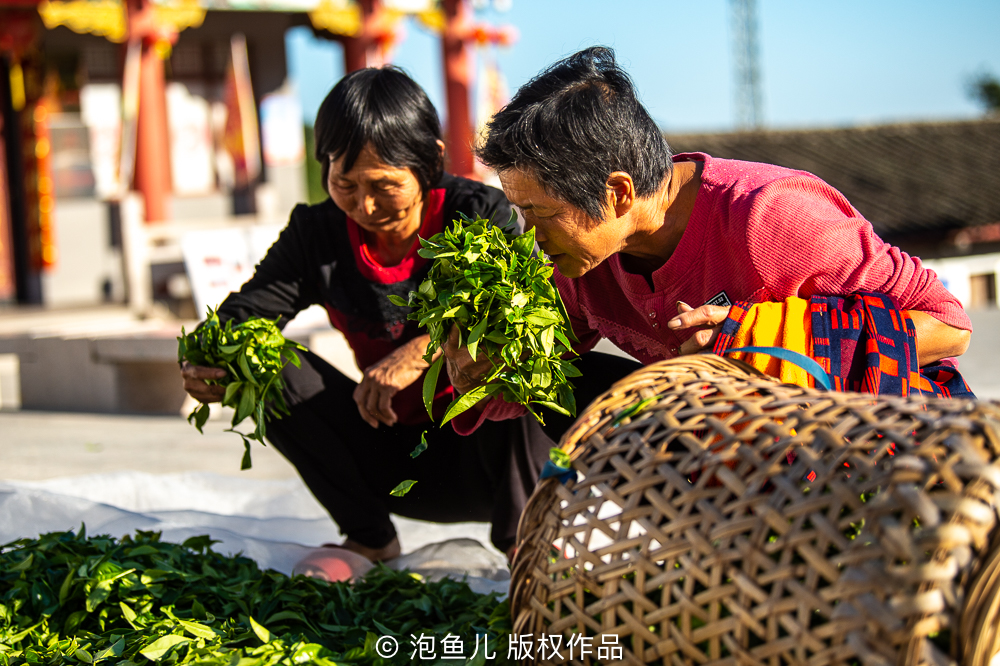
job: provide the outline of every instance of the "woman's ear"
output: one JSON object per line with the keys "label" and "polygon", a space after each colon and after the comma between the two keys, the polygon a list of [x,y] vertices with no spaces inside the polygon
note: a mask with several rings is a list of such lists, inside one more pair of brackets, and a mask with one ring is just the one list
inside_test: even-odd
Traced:
{"label": "woman's ear", "polygon": [[446,147],[444,142],[440,139],[436,141],[436,143],[439,149],[440,157],[443,162]]}
{"label": "woman's ear", "polygon": [[614,209],[616,216],[620,217],[628,213],[634,205],[636,198],[636,192],[634,183],[631,177],[627,172],[617,171],[611,173],[608,178],[606,184],[608,196],[608,203]]}

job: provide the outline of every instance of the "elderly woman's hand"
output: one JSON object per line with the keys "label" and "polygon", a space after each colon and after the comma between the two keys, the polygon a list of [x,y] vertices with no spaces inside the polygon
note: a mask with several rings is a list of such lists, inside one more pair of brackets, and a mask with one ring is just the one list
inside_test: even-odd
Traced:
{"label": "elderly woman's hand", "polygon": [[365,370],[363,378],[354,391],[353,396],[362,419],[372,427],[377,429],[380,422],[392,427],[397,421],[397,416],[391,405],[392,398],[400,391],[417,381],[429,365],[422,358],[429,342],[429,335],[423,335],[412,339]]}
{"label": "elderly woman's hand", "polygon": [[215,384],[208,384],[205,380],[221,380],[228,374],[224,369],[212,367],[196,366],[184,361],[181,365],[181,373],[184,389],[189,395],[203,404],[222,401],[227,387]]}
{"label": "elderly woman's hand", "polygon": [[477,358],[474,362],[467,347],[458,345],[459,335],[458,328],[453,326],[447,340],[442,348],[446,361],[447,372],[452,385],[458,393],[464,394],[481,385],[483,379],[493,368],[493,364],[483,353],[477,354]]}
{"label": "elderly woman's hand", "polygon": [[678,315],[667,322],[667,327],[674,331],[682,331],[694,328],[699,329],[680,346],[680,354],[690,354],[699,352],[713,345],[721,330],[722,325],[728,316],[730,308],[726,306],[704,305],[697,308],[693,308],[685,303],[677,301]]}

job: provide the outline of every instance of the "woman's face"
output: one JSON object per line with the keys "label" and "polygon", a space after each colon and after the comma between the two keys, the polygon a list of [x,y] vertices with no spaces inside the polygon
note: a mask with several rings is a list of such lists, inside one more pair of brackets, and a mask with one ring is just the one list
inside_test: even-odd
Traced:
{"label": "woman's face", "polygon": [[604,221],[595,220],[580,209],[547,193],[545,189],[529,171],[511,169],[498,174],[507,199],[519,210],[526,224],[525,231],[534,228],[536,241],[541,249],[556,265],[564,276],[572,278],[579,277],[596,267],[609,257],[624,248],[627,233],[610,203]]}
{"label": "woman's face", "polygon": [[366,231],[377,233],[405,234],[414,233],[419,229],[422,213],[423,197],[419,182],[411,169],[392,166],[382,161],[368,144],[359,154],[351,169],[347,173],[343,171],[344,156],[331,161],[328,179],[328,190],[334,203]]}

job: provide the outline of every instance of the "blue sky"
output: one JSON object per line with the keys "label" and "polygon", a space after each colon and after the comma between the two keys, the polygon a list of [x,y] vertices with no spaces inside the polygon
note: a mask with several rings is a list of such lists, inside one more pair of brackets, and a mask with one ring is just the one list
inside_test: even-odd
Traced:
{"label": "blue sky", "polygon": [[[1000,0],[838,0],[757,0],[764,122],[770,128],[849,126],[899,121],[959,119],[981,116],[981,108],[966,95],[969,78],[983,71],[1000,77]],[[645,105],[667,132],[723,131],[735,128],[735,80],[729,0],[530,0],[513,0],[511,10],[502,13],[492,9],[476,12],[477,18],[495,24],[513,24],[521,35],[513,47],[497,50],[497,59],[512,91],[556,59],[592,44],[610,45],[635,80]],[[306,122],[311,122],[322,98],[344,71],[340,46],[315,39],[307,29],[295,29],[287,37],[291,73],[302,98]],[[444,106],[440,48],[436,38],[414,23],[406,23],[406,38],[397,48],[394,60],[422,84],[443,116]]]}

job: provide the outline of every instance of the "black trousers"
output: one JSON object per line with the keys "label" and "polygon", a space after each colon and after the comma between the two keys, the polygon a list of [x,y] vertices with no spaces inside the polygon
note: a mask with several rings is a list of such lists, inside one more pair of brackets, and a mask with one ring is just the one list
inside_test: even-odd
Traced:
{"label": "black trousers", "polygon": [[[373,549],[387,545],[396,535],[389,513],[432,522],[492,522],[491,541],[502,552],[515,543],[518,520],[553,445],[575,420],[546,410],[544,431],[531,415],[503,422],[486,422],[468,438],[456,434],[450,424],[441,429],[433,424],[384,426],[374,429],[362,420],[352,396],[356,383],[312,352],[303,352],[301,368],[287,367],[285,396],[292,414],[267,423],[267,439],[294,465],[308,488],[349,538]],[[591,352],[582,356],[577,363],[584,376],[574,380],[576,399],[580,410],[615,381],[641,366],[616,356]],[[416,485],[402,498],[388,494],[401,480],[416,479]],[[409,456],[425,430],[428,449],[414,459]]]}

